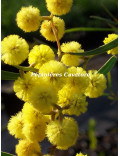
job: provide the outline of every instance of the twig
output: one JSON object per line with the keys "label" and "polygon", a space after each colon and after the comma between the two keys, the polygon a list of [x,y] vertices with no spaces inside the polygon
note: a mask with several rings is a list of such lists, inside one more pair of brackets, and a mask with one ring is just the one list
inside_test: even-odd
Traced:
{"label": "twig", "polygon": [[57,31],[54,25],[53,20],[51,20],[51,24],[53,32],[55,36],[58,48],[58,61],[60,62],[62,57],[62,53],[59,39],[58,38]]}
{"label": "twig", "polygon": [[51,20],[53,18],[50,16],[41,16],[40,20],[42,21],[45,20]]}
{"label": "twig", "polygon": [[54,156],[53,155],[55,154],[56,146],[57,145],[53,145],[50,150],[50,155]]}

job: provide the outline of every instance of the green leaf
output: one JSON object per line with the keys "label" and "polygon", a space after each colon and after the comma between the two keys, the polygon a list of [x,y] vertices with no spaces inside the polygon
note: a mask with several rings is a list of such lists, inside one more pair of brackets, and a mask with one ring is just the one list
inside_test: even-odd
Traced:
{"label": "green leaf", "polygon": [[1,152],[1,156],[16,156],[5,152]]}
{"label": "green leaf", "polygon": [[1,80],[16,80],[20,75],[21,74],[17,73],[5,71],[2,70],[1,73]]}
{"label": "green leaf", "polygon": [[112,69],[115,64],[117,60],[116,56],[112,56],[102,67],[98,70],[98,72],[105,75]]}
{"label": "green leaf", "polygon": [[[118,46],[118,38],[116,38],[116,39],[112,41],[105,45],[99,47],[93,50],[88,51],[80,53],[70,53],[72,52],[64,53],[67,54],[76,55],[85,56],[96,55],[104,53],[109,50],[114,48]],[[64,54],[63,52],[61,53]]]}
{"label": "green leaf", "polygon": [[103,21],[109,24],[118,25],[118,23],[108,19],[97,16],[89,16],[92,18]]}
{"label": "green leaf", "polygon": [[113,15],[109,9],[103,4],[102,5],[102,6],[108,15],[116,22],[118,22],[117,18]]}
{"label": "green leaf", "polygon": [[68,33],[82,31],[114,31],[114,28],[97,28],[83,27],[76,27],[78,28],[73,28],[65,30],[65,33]]}

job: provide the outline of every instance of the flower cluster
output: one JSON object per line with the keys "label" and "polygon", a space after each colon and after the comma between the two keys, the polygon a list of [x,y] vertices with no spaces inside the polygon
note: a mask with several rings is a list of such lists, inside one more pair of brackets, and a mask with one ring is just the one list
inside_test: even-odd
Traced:
{"label": "flower cluster", "polygon": [[[36,72],[32,72],[29,67],[29,71],[25,72],[24,71],[20,72],[20,77],[16,80],[15,80],[13,88],[16,96],[24,102],[23,109],[14,116],[13,115],[9,121],[8,126],[9,133],[19,139],[19,143],[16,147],[16,152],[18,156],[36,156],[41,155],[41,148],[39,144],[42,141],[47,137],[51,144],[58,149],[65,150],[74,145],[76,142],[79,132],[78,125],[76,121],[71,117],[65,117],[65,115],[74,115],[78,116],[87,111],[88,102],[86,101],[86,97],[92,98],[96,98],[102,95],[106,87],[106,79],[104,75],[97,72],[97,70],[93,70],[87,71],[81,67],[78,67],[83,58],[76,55],[72,55],[69,53],[75,53],[84,52],[81,45],[77,42],[73,41],[66,43],[60,44],[59,40],[63,37],[65,29],[65,25],[64,21],[60,18],[53,15],[63,15],[69,12],[72,6],[73,0],[46,0],[46,4],[49,11],[51,12],[51,16],[47,17],[41,16],[39,9],[31,6],[27,7],[23,7],[17,14],[16,20],[19,28],[26,32],[36,31],[40,28],[40,33],[49,41],[57,41],[58,47],[58,53],[59,61],[55,60],[55,55],[53,50],[49,46],[42,44],[36,45],[29,51],[28,43],[17,35],[11,35],[3,39],[1,48],[2,60],[7,64],[15,66],[19,66],[24,60],[28,58],[28,63],[34,68]],[[65,72],[75,75],[77,74],[81,74],[81,76],[67,77],[67,78],[63,76]],[[39,74],[41,73],[50,74],[45,77],[40,77]],[[61,77],[56,77],[55,73],[61,74]],[[75,156],[85,156],[81,153]],[[105,44],[109,41],[106,39]],[[63,52],[63,55],[60,53]]]}

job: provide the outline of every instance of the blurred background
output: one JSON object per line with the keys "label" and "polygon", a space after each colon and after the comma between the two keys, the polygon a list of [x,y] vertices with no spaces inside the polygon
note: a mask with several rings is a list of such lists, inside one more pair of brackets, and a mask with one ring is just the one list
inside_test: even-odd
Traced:
{"label": "blurred background", "polygon": [[[97,99],[87,99],[89,103],[88,107],[88,111],[84,114],[80,116],[74,118],[78,121],[79,127],[80,136],[75,146],[70,148],[66,151],[56,151],[56,156],[75,156],[75,154],[80,152],[80,151],[89,156],[118,156],[117,144],[118,145],[117,137],[118,115],[118,106],[117,101],[108,99],[109,98],[105,96]],[[99,16],[111,20],[113,20],[107,11],[108,9],[117,20],[118,12],[118,0],[74,0],[74,3],[70,13],[61,17],[65,20],[66,25],[66,29],[78,27],[90,27],[94,28],[98,27],[103,28],[109,28],[113,26],[105,22],[95,19],[89,17],[92,16]],[[45,43],[49,45],[55,49],[57,48],[56,43],[52,43],[45,40],[38,31],[33,33],[25,33],[17,27],[15,19],[18,12],[22,6],[27,6],[32,5],[39,8],[42,16],[46,16],[50,14],[46,8],[45,0],[1,0],[1,14],[2,18],[1,21],[2,35],[1,33],[2,39],[7,36],[11,34],[17,34],[27,40],[31,48],[36,44]],[[15,95],[12,88],[13,84],[13,81],[2,81],[1,89],[2,95],[1,119],[2,117],[1,126],[1,130],[2,138],[1,147],[3,151],[15,154],[15,146],[18,142],[13,136],[9,135],[6,127],[9,119],[11,115],[15,115],[19,111],[20,111],[24,103],[18,99]],[[102,32],[94,32],[81,31],[77,32],[71,33],[66,33],[61,41],[61,43],[74,40],[82,44],[82,48],[86,51],[86,50],[90,50],[102,45],[105,37],[110,33],[115,33],[106,31]],[[88,64],[87,69],[99,69],[111,56],[106,54],[102,54],[91,59]],[[117,96],[118,86],[118,74],[117,62],[111,72],[112,78],[112,87],[113,91]],[[2,70],[17,72],[19,71],[13,67],[6,65],[2,62]],[[46,153],[49,151],[50,144],[45,140],[42,144],[43,152]],[[28,65],[27,60],[21,65]],[[106,93],[110,91],[107,89]]]}

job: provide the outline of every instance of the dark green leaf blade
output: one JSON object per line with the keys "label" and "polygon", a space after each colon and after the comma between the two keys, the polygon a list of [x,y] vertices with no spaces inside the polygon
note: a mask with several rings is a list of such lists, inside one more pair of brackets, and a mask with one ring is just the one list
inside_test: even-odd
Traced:
{"label": "dark green leaf blade", "polygon": [[20,75],[21,74],[17,73],[5,71],[2,70],[1,73],[1,80],[16,80]]}
{"label": "dark green leaf blade", "polygon": [[118,23],[108,19],[102,17],[96,16],[89,16],[92,18],[103,21],[109,24],[118,25]]}
{"label": "dark green leaf blade", "polygon": [[5,152],[1,152],[1,156],[16,156]]}
{"label": "dark green leaf blade", "polygon": [[98,72],[105,75],[112,69],[115,64],[117,60],[116,56],[112,56],[102,67],[98,70]]}
{"label": "dark green leaf blade", "polygon": [[[83,53],[70,53],[72,52],[65,53],[66,54],[76,55],[85,56],[96,55],[104,53],[107,51],[112,49],[118,46],[118,38],[116,38],[116,39],[112,41],[105,45],[104,45],[92,50],[84,52],[85,53],[81,52]],[[64,54],[64,53],[61,53],[63,54]]]}
{"label": "dark green leaf blade", "polygon": [[115,31],[114,28],[98,28],[84,27],[75,27],[77,28],[73,28],[65,30],[65,33],[69,33],[81,31]]}

